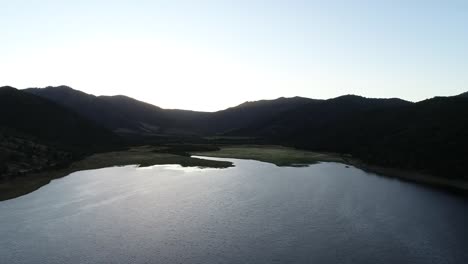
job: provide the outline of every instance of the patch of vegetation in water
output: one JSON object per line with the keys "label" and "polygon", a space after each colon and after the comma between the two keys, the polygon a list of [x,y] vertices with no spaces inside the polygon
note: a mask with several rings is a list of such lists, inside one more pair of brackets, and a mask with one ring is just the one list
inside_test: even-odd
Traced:
{"label": "patch of vegetation in water", "polygon": [[184,167],[217,168],[227,168],[233,166],[232,162],[224,161],[208,160],[181,155],[159,152],[157,147],[147,146],[132,148],[125,151],[119,151],[94,154],[83,159],[72,163],[65,168],[28,174],[20,177],[16,177],[10,180],[0,182],[0,201],[14,198],[31,192],[47,184],[53,179],[59,178],[70,174],[77,171],[96,169],[115,166],[136,165],[143,167],[157,165],[174,164],[178,164]]}
{"label": "patch of vegetation in water", "polygon": [[322,161],[335,162],[343,162],[344,160],[340,157],[336,155],[300,150],[288,147],[264,145],[245,145],[241,146],[229,146],[221,147],[220,150],[212,151],[202,151],[192,152],[192,154],[199,156],[217,157],[224,158],[251,159],[271,163],[280,166],[302,167]]}

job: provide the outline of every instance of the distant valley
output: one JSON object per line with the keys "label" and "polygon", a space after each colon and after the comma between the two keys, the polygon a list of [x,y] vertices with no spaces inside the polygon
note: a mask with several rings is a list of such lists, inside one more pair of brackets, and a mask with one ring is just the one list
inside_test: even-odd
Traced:
{"label": "distant valley", "polygon": [[414,103],[398,99],[377,99],[348,95],[326,100],[320,100],[298,97],[248,102],[218,112],[202,112],[165,109],[124,96],[93,96],[63,85],[58,87],[36,88],[20,90],[10,87],[0,87],[0,173],[4,179],[49,167],[60,166],[93,153],[124,149],[134,145],[189,144],[233,145],[240,144],[274,144],[315,151],[336,153],[374,165],[420,172],[444,178],[468,180],[465,166],[468,162],[468,99],[467,93],[451,97],[438,97]]}

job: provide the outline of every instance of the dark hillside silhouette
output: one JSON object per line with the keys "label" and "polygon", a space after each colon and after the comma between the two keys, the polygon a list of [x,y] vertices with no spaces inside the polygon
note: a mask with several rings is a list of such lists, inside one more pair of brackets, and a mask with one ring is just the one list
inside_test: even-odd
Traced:
{"label": "dark hillside silhouette", "polygon": [[138,101],[128,97],[122,96],[101,96],[99,97],[81,92],[70,88],[66,86],[61,86],[57,87],[49,87],[42,89],[27,89],[26,92],[40,96],[72,109],[83,116],[100,124],[116,132],[127,133],[155,134],[161,131],[163,119],[162,109],[158,107]]}
{"label": "dark hillside silhouette", "polygon": [[124,96],[96,96],[84,93],[66,86],[50,87],[42,89],[35,88],[27,89],[25,91],[53,101],[71,109],[121,135],[137,135],[146,136],[169,135],[221,135],[229,131],[255,123],[265,119],[269,119],[278,114],[316,100],[298,97],[290,98],[281,98],[274,100],[265,100],[254,102],[247,102],[235,107],[212,113],[170,109],[164,109]]}
{"label": "dark hillside silhouette", "polygon": [[53,167],[61,166],[90,153],[115,149],[121,147],[123,141],[110,131],[86,119],[69,109],[45,99],[10,87],[0,87],[0,178],[15,176],[30,172],[34,172]]}
{"label": "dark hillside silhouette", "polygon": [[[213,136],[248,138],[251,143],[269,143],[293,146],[298,148],[347,154],[369,163],[390,167],[420,171],[448,178],[468,178],[463,168],[468,162],[468,92],[452,97],[438,97],[414,103],[395,98],[387,99],[375,99],[352,95],[348,95],[326,100],[317,100],[299,97],[248,102],[224,110],[211,113],[181,110],[164,109],[124,96],[94,96],[63,86],[40,89],[30,89],[20,92],[12,88],[4,88],[4,94],[17,94],[23,102],[27,98],[33,102],[12,105],[12,100],[1,96],[8,104],[3,105],[4,109],[17,109],[17,112],[10,112],[3,117],[3,122],[9,122],[19,130],[39,135],[51,139],[51,134],[56,133],[68,144],[78,137],[83,138],[82,142],[99,142],[106,128],[120,135],[130,136],[137,143],[144,138],[158,137],[158,142],[164,142],[171,139],[181,143],[198,138]],[[105,128],[99,129],[83,120],[91,120]],[[39,118],[33,118],[34,114],[42,117],[50,115],[54,119],[43,120]],[[53,133],[44,127],[61,125],[65,127],[56,127]],[[54,115],[56,107],[61,107],[61,115]],[[40,109],[29,114],[21,111],[36,109]],[[47,105],[55,109],[49,109],[41,104]],[[40,101],[35,95],[45,98]]]}
{"label": "dark hillside silhouette", "polygon": [[69,149],[74,149],[78,150],[85,149],[96,149],[105,148],[118,142],[118,138],[111,132],[95,123],[90,121],[71,110],[55,103],[37,96],[9,87],[0,88],[0,126],[19,133],[33,137],[40,141],[50,144],[57,145]]}
{"label": "dark hillside silhouette", "polygon": [[259,138],[268,138],[271,142],[291,145],[301,148],[350,154],[372,164],[422,171],[444,177],[466,177],[464,166],[468,160],[468,98],[460,97],[438,97],[416,103],[411,103],[396,99],[370,99],[347,96],[328,100],[316,105],[309,105],[293,110],[254,126],[240,129],[230,134],[235,135],[253,135]]}
{"label": "dark hillside silhouette", "polygon": [[209,117],[204,119],[204,123],[202,125],[202,132],[209,135],[218,134],[225,134],[240,128],[250,126],[259,122],[263,122],[265,120],[270,120],[276,116],[291,110],[299,108],[307,104],[313,104],[320,101],[312,99],[300,97],[286,98],[282,97],[274,100],[263,100],[250,102],[246,102],[237,106],[213,113]]}

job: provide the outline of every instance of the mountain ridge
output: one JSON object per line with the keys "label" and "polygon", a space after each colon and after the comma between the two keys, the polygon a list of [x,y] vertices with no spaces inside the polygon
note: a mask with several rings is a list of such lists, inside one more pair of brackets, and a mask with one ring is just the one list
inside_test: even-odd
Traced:
{"label": "mountain ridge", "polygon": [[[47,90],[66,90],[70,92],[76,92],[93,97],[98,98],[115,98],[122,97],[131,99],[136,101],[154,106],[163,110],[171,110],[192,112],[203,113],[214,113],[224,111],[229,109],[257,103],[258,103],[287,100],[308,100],[321,101],[337,99],[342,98],[362,98],[366,99],[387,100],[395,100],[402,101],[410,103],[416,103],[411,101],[410,101],[396,97],[368,97],[360,95],[354,94],[347,94],[331,98],[325,99],[320,99],[312,98],[301,96],[293,96],[289,97],[281,96],[276,98],[270,99],[249,100],[238,104],[237,105],[214,111],[204,111],[187,109],[173,108],[163,108],[156,105],[121,94],[109,95],[96,95],[88,93],[78,90],[66,85],[60,85],[58,86],[47,86],[43,88],[38,87],[34,87],[19,89],[17,90],[23,90],[34,94],[34,91]],[[468,96],[468,90],[467,92],[455,96]],[[11,86],[2,86],[5,87],[10,87],[14,89],[18,89]],[[431,98],[420,100],[423,101]]]}
{"label": "mountain ridge", "polygon": [[11,87],[0,87],[0,180],[11,177],[15,177],[30,172],[36,172],[65,165],[72,161],[95,152],[108,151],[120,148],[123,143],[120,138],[113,133],[67,108],[48,100]]}
{"label": "mountain ridge", "polygon": [[[250,138],[252,142],[260,142],[290,146],[311,150],[349,154],[366,162],[378,165],[416,170],[444,177],[444,173],[449,173],[451,177],[465,177],[464,164],[468,162],[468,157],[463,150],[468,148],[468,98],[465,93],[458,96],[444,97],[436,97],[416,102],[411,102],[396,98],[370,98],[354,95],[345,95],[329,99],[313,99],[301,97],[281,98],[268,100],[248,101],[226,109],[214,112],[203,112],[165,109],[124,96],[95,96],[83,93],[68,87],[51,87],[43,89],[29,89],[25,91],[62,105],[122,136],[130,135],[135,139],[159,137],[163,139],[174,137],[183,142],[187,137],[203,138],[212,136]],[[443,153],[444,157],[440,158],[431,153]]]}

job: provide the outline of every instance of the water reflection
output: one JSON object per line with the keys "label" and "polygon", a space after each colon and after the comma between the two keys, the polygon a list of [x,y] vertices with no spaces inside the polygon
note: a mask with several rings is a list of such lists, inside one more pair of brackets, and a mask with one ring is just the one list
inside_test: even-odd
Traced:
{"label": "water reflection", "polygon": [[185,168],[178,165],[163,165],[141,168],[135,166],[115,167],[74,173],[67,177],[55,180],[37,191],[16,199],[0,202],[0,253],[2,263],[413,263],[467,263],[468,232],[465,226],[468,216],[466,199],[392,179],[372,176],[358,169],[335,163],[322,163],[300,168],[282,167],[256,161],[226,159],[235,162],[235,167],[224,169]]}

